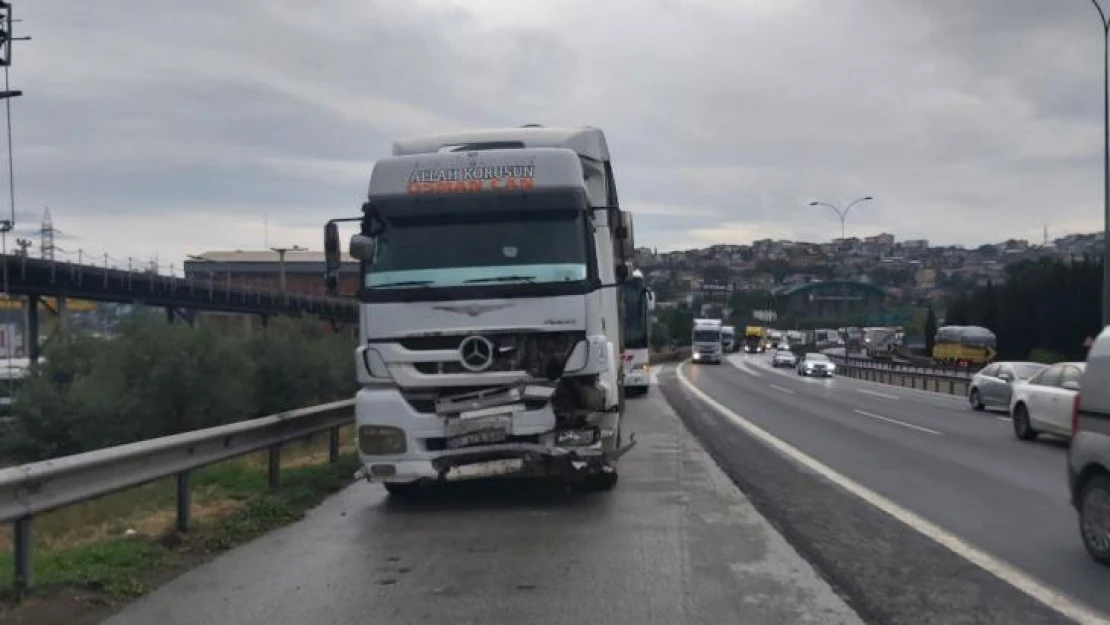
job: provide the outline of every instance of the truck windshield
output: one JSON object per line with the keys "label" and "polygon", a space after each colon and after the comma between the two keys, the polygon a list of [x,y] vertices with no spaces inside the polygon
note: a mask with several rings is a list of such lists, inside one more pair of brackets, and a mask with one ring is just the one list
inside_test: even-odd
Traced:
{"label": "truck windshield", "polygon": [[[374,258],[365,277],[365,285],[376,289],[498,284],[512,282],[533,283],[581,281],[587,279],[588,239],[585,211],[572,208],[540,209],[523,207],[504,210],[506,202],[500,199],[495,210],[465,210],[388,215],[388,228],[377,237]],[[441,206],[446,210],[452,203],[444,201]]]}
{"label": "truck windshield", "polygon": [[640,349],[647,348],[649,340],[648,333],[647,304],[643,278],[630,278],[623,283],[622,288],[624,298],[625,326],[625,349]]}
{"label": "truck windshield", "polygon": [[701,343],[719,342],[721,337],[720,332],[712,330],[696,330],[694,333],[694,341]]}

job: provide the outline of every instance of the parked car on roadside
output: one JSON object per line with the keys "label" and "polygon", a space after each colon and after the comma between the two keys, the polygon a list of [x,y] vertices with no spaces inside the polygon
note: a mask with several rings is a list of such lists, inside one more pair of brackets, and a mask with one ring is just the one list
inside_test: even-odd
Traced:
{"label": "parked car on roadside", "polygon": [[1078,513],[1080,536],[1090,555],[1098,562],[1110,566],[1110,325],[1099,334],[1088,352],[1085,370],[1079,382],[1080,389],[1074,399],[1071,420],[1071,442],[1067,454],[1068,462],[1067,474],[1071,501]]}
{"label": "parked car on roadside", "polygon": [[1012,394],[1012,387],[1016,384],[1027,380],[1049,366],[1040,363],[1017,361],[994,362],[974,374],[969,385],[968,399],[972,409],[979,411],[989,408],[1010,409]]}
{"label": "parked car on roadside", "polygon": [[1042,432],[1070,438],[1072,427],[1071,423],[1074,400],[1080,389],[1080,380],[1088,363],[1083,362],[1062,362],[1047,367],[1023,382],[1013,385],[1010,410],[1015,435],[1022,440],[1033,440]]}

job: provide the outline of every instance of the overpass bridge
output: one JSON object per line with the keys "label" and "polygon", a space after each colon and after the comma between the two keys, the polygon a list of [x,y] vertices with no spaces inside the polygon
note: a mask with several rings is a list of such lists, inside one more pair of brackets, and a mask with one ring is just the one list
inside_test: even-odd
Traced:
{"label": "overpass bridge", "polygon": [[68,262],[33,258],[21,255],[0,255],[0,289],[10,295],[18,295],[27,297],[27,328],[28,358],[37,362],[39,325],[38,308],[45,298],[56,298],[61,308],[67,299],[120,303],[165,308],[169,320],[179,317],[190,322],[197,311],[207,311],[259,316],[264,320],[271,316],[297,316],[310,315],[339,324],[357,324],[358,314],[357,301],[351,298],[304,295],[276,290],[234,285],[229,282],[162,275],[151,271],[136,271]]}

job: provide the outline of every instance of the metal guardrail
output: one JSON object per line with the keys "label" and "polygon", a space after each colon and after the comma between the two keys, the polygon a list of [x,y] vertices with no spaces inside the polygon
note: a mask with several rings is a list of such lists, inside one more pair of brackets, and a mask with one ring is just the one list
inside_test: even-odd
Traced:
{"label": "metal guardrail", "polygon": [[973,367],[946,367],[924,366],[880,360],[866,359],[826,354],[837,363],[861,369],[869,369],[919,375],[948,377],[969,380],[979,368]]}
{"label": "metal guardrail", "polygon": [[13,522],[14,583],[17,596],[25,593],[32,585],[31,523],[34,515],[148,483],[161,478],[176,476],[176,528],[187,532],[190,522],[190,496],[189,479],[191,471],[224,460],[268,448],[268,477],[271,488],[279,485],[281,448],[283,443],[323,431],[329,431],[329,462],[337,462],[339,449],[339,428],[353,420],[354,400],[346,400],[294,410],[246,421],[67,456],[0,470],[0,522]]}
{"label": "metal guardrail", "polygon": [[957,373],[910,367],[903,368],[872,366],[873,361],[829,357],[836,362],[840,373],[847,377],[890,385],[955,395],[967,395],[972,375],[966,372]]}

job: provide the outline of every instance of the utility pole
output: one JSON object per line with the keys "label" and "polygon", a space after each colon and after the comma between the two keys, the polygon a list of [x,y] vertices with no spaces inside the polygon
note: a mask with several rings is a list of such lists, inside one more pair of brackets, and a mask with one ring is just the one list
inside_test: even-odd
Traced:
{"label": "utility pole", "polygon": [[820,201],[813,201],[809,202],[809,206],[823,206],[832,209],[836,214],[839,219],[841,226],[841,244],[845,238],[845,223],[848,213],[853,206],[861,202],[874,200],[873,196],[864,196],[850,202],[846,207],[842,209],[832,204]]}
{"label": "utility pole", "polygon": [[286,280],[285,257],[286,253],[290,251],[304,251],[307,249],[297,245],[290,247],[274,247],[269,249],[279,254],[279,284],[280,291],[284,293],[286,290]]}
{"label": "utility pole", "polygon": [[1098,12],[1103,34],[1103,47],[1102,51],[1103,71],[1103,185],[1104,196],[1103,268],[1101,317],[1103,326],[1110,325],[1110,23],[1104,10],[1097,0],[1091,0]]}

